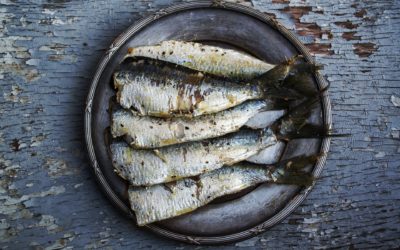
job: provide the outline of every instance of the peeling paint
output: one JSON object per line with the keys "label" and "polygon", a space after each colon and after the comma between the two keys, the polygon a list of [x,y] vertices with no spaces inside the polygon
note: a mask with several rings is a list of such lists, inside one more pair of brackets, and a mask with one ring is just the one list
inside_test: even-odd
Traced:
{"label": "peeling paint", "polygon": [[393,95],[392,94],[390,101],[391,99],[392,104],[396,107],[400,107],[400,97]]}
{"label": "peeling paint", "polygon": [[57,12],[56,10],[46,9],[47,8],[43,9],[42,13],[44,14],[53,15]]}
{"label": "peeling paint", "polygon": [[59,43],[53,43],[55,44],[44,45],[39,48],[39,51],[49,51],[56,52],[56,54],[62,54],[67,46],[67,45]]}
{"label": "peeling paint", "polygon": [[356,17],[363,18],[367,13],[368,12],[364,9],[362,9],[360,10],[356,12],[355,12],[354,16]]}
{"label": "peeling paint", "polygon": [[350,29],[355,29],[360,25],[356,24],[351,23],[353,22],[347,21],[341,21],[339,22],[334,22],[334,24],[343,28]]}
{"label": "peeling paint", "polygon": [[272,0],[272,3],[285,4],[291,3],[290,2],[290,0]]}
{"label": "peeling paint", "polygon": [[22,149],[27,147],[27,144],[17,139],[13,139],[11,143],[10,144],[10,148],[14,151],[20,151]]}
{"label": "peeling paint", "polygon": [[305,15],[307,15],[311,10],[312,12],[312,8],[307,6],[288,6],[284,8],[283,7],[282,11],[291,15],[291,16],[295,21],[296,31],[299,35],[304,36],[312,36],[316,38],[321,38],[325,35],[328,39],[332,39],[332,35],[329,31],[325,30],[324,30],[318,25],[316,23],[306,22],[301,21],[301,18]]}
{"label": "peeling paint", "polygon": [[71,172],[67,165],[66,161],[60,159],[48,158],[45,161],[44,165],[47,170],[49,175],[54,178],[61,177],[59,176],[67,175],[71,174]]}
{"label": "peeling paint", "polygon": [[30,59],[31,56],[27,48],[17,45],[18,42],[24,41],[28,41],[32,40],[32,37],[26,36],[12,36],[8,35],[7,24],[11,23],[15,17],[15,15],[8,12],[6,8],[0,8],[0,19],[2,22],[0,25],[0,54],[3,54],[0,58],[0,63],[3,67],[0,67],[0,79],[4,79],[5,74],[12,74],[25,77],[25,79],[29,81],[33,81],[39,79],[39,75],[37,70],[28,67],[25,63],[26,60]]}
{"label": "peeling paint", "polygon": [[358,32],[353,31],[351,32],[343,32],[342,37],[343,38],[348,41],[353,40],[361,40],[361,37],[359,36],[354,35]]}
{"label": "peeling paint", "polygon": [[[88,163],[82,144],[82,108],[91,76],[99,59],[113,39],[129,25],[152,10],[190,0],[122,1],[77,1],[52,0],[37,4],[31,2],[24,4],[9,0],[0,0],[0,78],[2,82],[0,96],[1,127],[5,128],[0,134],[0,176],[0,248],[67,249],[81,249],[85,247],[112,248],[189,248],[179,243],[163,240],[134,227],[115,212],[99,191],[86,167]],[[246,249],[261,248],[282,249],[293,248],[300,243],[305,248],[315,249],[334,248],[396,248],[399,244],[399,228],[393,219],[398,213],[398,200],[395,191],[398,187],[399,131],[398,101],[399,57],[398,49],[400,28],[399,23],[399,1],[367,1],[258,0],[250,1],[230,0],[247,5],[251,5],[275,18],[292,31],[308,46],[318,62],[324,65],[323,75],[331,82],[330,96],[333,109],[333,127],[339,131],[352,131],[352,138],[334,138],[328,160],[319,183],[304,203],[287,220],[263,234],[238,246]],[[356,43],[374,43],[377,50],[367,57],[361,57],[354,52]],[[309,12],[294,17],[283,9],[294,11],[298,6]],[[9,148],[14,139],[23,147],[15,153]],[[59,167],[44,167],[47,158],[54,159]],[[65,178],[58,177],[81,169],[85,170]],[[25,96],[30,97],[24,105],[18,99]],[[22,91],[12,96],[13,85]],[[50,232],[56,224],[60,231]],[[37,152],[38,157],[30,157],[33,151]],[[37,23],[41,20],[46,20],[43,25]],[[282,231],[290,233],[282,237]]]}
{"label": "peeling paint", "polygon": [[74,187],[76,189],[84,185],[82,184],[84,183],[77,183],[79,184],[75,184]]}
{"label": "peeling paint", "polygon": [[368,57],[372,54],[377,51],[377,46],[373,43],[370,42],[366,43],[358,43],[353,45],[354,47],[354,53],[358,55],[360,57]]}
{"label": "peeling paint", "polygon": [[109,227],[105,228],[105,231],[102,231],[98,233],[99,239],[100,240],[98,240],[86,245],[84,248],[87,249],[92,249],[103,248],[107,246],[105,245],[109,242],[110,238],[110,234],[111,228],[107,228]]}
{"label": "peeling paint", "polygon": [[40,134],[40,135],[32,137],[31,140],[30,148],[31,147],[37,147],[41,145],[44,140],[45,140],[47,136],[42,134]]}
{"label": "peeling paint", "polygon": [[40,220],[37,226],[41,227],[45,227],[46,228],[48,232],[53,234],[61,230],[61,229],[56,223],[56,222],[55,218],[51,215],[42,215]]}
{"label": "peeling paint", "polygon": [[[17,177],[21,166],[17,164],[14,164],[10,161],[0,157],[0,174],[3,178],[0,178],[0,214],[6,216],[11,220],[15,220],[23,218],[33,218],[33,213],[27,208],[34,206],[36,202],[35,199],[45,197],[51,195],[57,195],[65,192],[64,186],[52,186],[47,190],[39,192],[34,192],[29,194],[19,195],[14,188],[12,184],[13,179]],[[11,238],[0,239],[1,240],[7,242]],[[19,231],[15,228],[9,229],[14,232]],[[8,222],[6,221],[2,221],[2,225]]]}
{"label": "peeling paint", "polygon": [[305,45],[309,50],[312,54],[327,55],[332,55],[335,53],[330,49],[332,48],[331,44],[321,44],[316,43],[312,44],[305,44]]}
{"label": "peeling paint", "polygon": [[20,95],[23,91],[24,90],[20,87],[16,85],[12,85],[11,87],[11,91],[9,93],[5,92],[3,92],[3,96],[6,101],[10,101],[11,102],[25,104],[29,102],[29,100],[28,96],[20,96]]}

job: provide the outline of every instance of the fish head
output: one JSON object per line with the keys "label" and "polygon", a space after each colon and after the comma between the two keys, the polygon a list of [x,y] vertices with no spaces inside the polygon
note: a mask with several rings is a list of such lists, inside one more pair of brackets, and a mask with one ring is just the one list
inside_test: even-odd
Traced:
{"label": "fish head", "polygon": [[277,138],[275,134],[272,129],[268,128],[267,128],[260,130],[261,137],[260,135],[260,140],[262,144],[267,146],[271,146],[277,143]]}

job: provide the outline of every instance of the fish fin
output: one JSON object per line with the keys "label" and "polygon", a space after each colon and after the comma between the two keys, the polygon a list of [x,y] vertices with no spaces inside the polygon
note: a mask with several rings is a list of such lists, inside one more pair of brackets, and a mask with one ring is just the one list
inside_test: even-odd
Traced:
{"label": "fish fin", "polygon": [[290,70],[296,62],[297,61],[303,57],[300,55],[296,55],[278,64],[273,68],[265,73],[253,79],[253,82],[260,85],[265,91],[266,92],[270,86],[280,87],[280,83],[289,75]]}
{"label": "fish fin", "polygon": [[288,100],[283,99],[279,100],[273,100],[271,104],[267,105],[259,111],[263,111],[280,110],[288,110],[290,105],[290,101]]}
{"label": "fish fin", "polygon": [[297,171],[303,169],[308,166],[316,163],[318,159],[319,159],[325,154],[314,154],[316,155],[306,156],[302,155],[300,156],[289,158],[291,159],[282,160],[275,164],[275,166],[279,168],[283,168],[287,171]]}
{"label": "fish fin", "polygon": [[269,71],[255,79],[262,88],[264,92],[264,96],[267,97],[289,99],[299,99],[312,96],[318,92],[315,88],[313,76],[318,70],[322,69],[322,66],[317,64],[303,61],[303,55],[297,55],[279,64]]}
{"label": "fish fin", "polygon": [[324,65],[318,64],[312,62],[310,63],[300,63],[296,64],[292,67],[291,74],[296,74],[304,72],[314,74],[320,70],[322,70]]}
{"label": "fish fin", "polygon": [[304,98],[303,94],[294,89],[288,88],[278,88],[274,86],[270,86],[269,85],[268,90],[264,89],[264,98],[273,99],[278,99],[287,101],[288,100],[298,100]]}
{"label": "fish fin", "polygon": [[311,174],[303,172],[299,172],[295,173],[292,173],[283,175],[278,178],[273,182],[279,184],[296,185],[300,186],[307,187],[312,185],[315,179]]}
{"label": "fish fin", "polygon": [[280,161],[272,166],[275,168],[271,171],[270,176],[274,183],[281,184],[285,184],[303,186],[311,186],[315,178],[311,175],[313,174],[304,171],[304,168],[314,165],[317,161],[324,154],[314,154],[316,155],[306,156],[303,155]]}
{"label": "fish fin", "polygon": [[271,128],[275,133],[279,137],[285,137],[285,135],[294,133],[303,127],[307,122],[307,120],[311,114],[312,109],[314,108],[319,101],[318,97],[308,99],[300,104],[288,110],[288,112],[273,124],[272,123]]}
{"label": "fish fin", "polygon": [[302,103],[291,109],[282,117],[275,123],[270,127],[275,133],[278,139],[287,141],[292,139],[301,138],[312,138],[335,137],[346,137],[351,135],[349,134],[336,134],[330,129],[320,125],[306,123],[313,109],[320,101],[320,96],[329,88],[329,84],[312,97],[302,102]]}
{"label": "fish fin", "polygon": [[352,135],[350,134],[337,134],[333,132],[333,130],[325,128],[325,127],[319,125],[311,124],[305,124],[298,129],[287,133],[283,136],[278,136],[278,139],[289,141],[288,140],[303,138],[315,138],[334,137],[348,137]]}

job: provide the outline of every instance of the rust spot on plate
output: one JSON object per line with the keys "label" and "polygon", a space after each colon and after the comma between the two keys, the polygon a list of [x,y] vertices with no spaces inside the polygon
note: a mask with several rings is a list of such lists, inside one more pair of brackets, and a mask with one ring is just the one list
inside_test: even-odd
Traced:
{"label": "rust spot on plate", "polygon": [[354,53],[358,55],[360,57],[368,57],[376,51],[377,51],[377,48],[375,44],[370,42],[368,43],[358,43],[353,45],[354,49]]}
{"label": "rust spot on plate", "polygon": [[343,21],[345,22],[335,22],[334,24],[340,27],[348,29],[354,29],[358,27],[360,25],[356,24],[351,23],[353,22],[347,21]]}
{"label": "rust spot on plate", "polygon": [[359,36],[354,35],[357,33],[354,31],[350,32],[345,32],[342,34],[342,38],[343,38],[348,41],[353,40],[361,40],[361,37]]}

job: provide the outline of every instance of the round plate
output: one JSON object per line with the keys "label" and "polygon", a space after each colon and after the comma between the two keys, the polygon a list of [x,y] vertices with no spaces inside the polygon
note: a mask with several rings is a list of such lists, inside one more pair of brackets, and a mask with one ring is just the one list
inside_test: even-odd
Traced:
{"label": "round plate", "polygon": [[[110,124],[108,109],[110,97],[116,94],[111,85],[111,77],[114,70],[121,62],[129,47],[156,44],[164,40],[204,41],[223,46],[233,46],[271,63],[278,63],[296,54],[302,54],[307,61],[312,61],[311,55],[296,37],[276,21],[266,15],[251,8],[236,4],[229,3],[217,4],[208,1],[182,4],[162,10],[137,22],[115,40],[101,61],[93,79],[86,105],[85,124],[85,133],[87,146],[92,166],[99,182],[111,201],[129,217],[135,221],[135,215],[130,209],[127,193],[128,184],[114,173],[112,163],[109,156],[104,134]],[[161,235],[178,240],[198,244],[218,244],[241,240],[255,235],[266,230],[288,216],[305,198],[312,187],[302,188],[286,185],[263,184],[252,190],[232,199],[221,200],[203,207],[191,213],[167,220],[145,226],[147,228]],[[287,158],[303,154],[323,153],[324,156],[320,158],[311,171],[316,178],[320,175],[329,149],[330,139],[304,139],[294,140],[288,143],[281,158]],[[331,128],[330,102],[326,91],[319,106],[311,116],[311,122]],[[315,88],[321,89],[327,85],[320,74],[314,76]]]}

